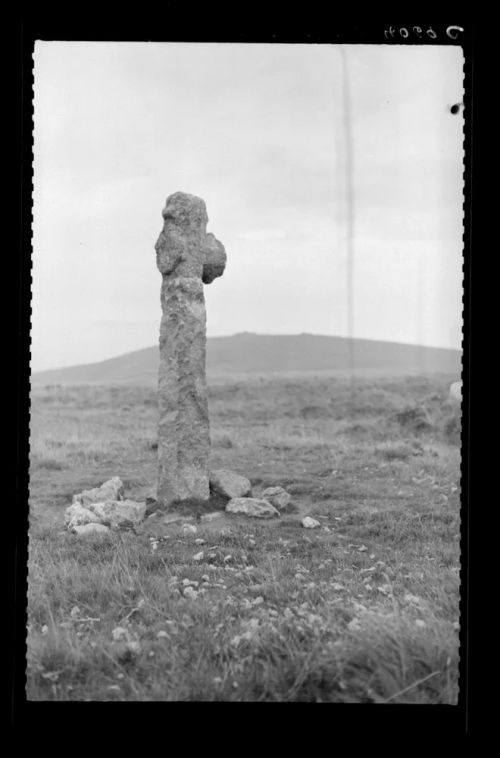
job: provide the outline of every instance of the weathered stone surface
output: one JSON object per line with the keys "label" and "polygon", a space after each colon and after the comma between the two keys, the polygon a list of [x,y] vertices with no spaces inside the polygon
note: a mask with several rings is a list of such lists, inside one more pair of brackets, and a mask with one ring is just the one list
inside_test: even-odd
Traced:
{"label": "weathered stone surface", "polygon": [[211,489],[215,492],[230,499],[244,497],[251,495],[251,482],[246,478],[227,469],[218,469],[210,472],[209,481]]}
{"label": "weathered stone surface", "polygon": [[145,503],[140,503],[130,500],[123,500],[119,501],[113,500],[108,500],[104,502],[89,504],[88,509],[98,516],[101,523],[114,529],[131,524],[135,524],[139,523],[145,518],[146,512],[146,507]]}
{"label": "weathered stone surface", "polygon": [[100,523],[101,521],[99,517],[90,510],[77,503],[75,503],[68,507],[65,512],[65,523],[70,530],[74,527],[91,523]]}
{"label": "weathered stone surface", "polygon": [[278,510],[266,500],[254,498],[235,498],[230,500],[226,506],[226,512],[244,515],[257,518],[266,518],[279,517],[280,515]]}
{"label": "weathered stone surface", "polygon": [[279,486],[266,488],[262,494],[262,498],[266,500],[279,510],[283,510],[289,503],[291,499],[291,495],[283,488]]}
{"label": "weathered stone surface", "polygon": [[206,341],[206,318],[203,283],[209,283],[224,272],[226,256],[223,246],[213,235],[205,233],[208,218],[204,201],[192,195],[178,192],[168,197],[163,213],[164,226],[155,247],[158,268],[162,275],[161,303],[163,312],[160,330],[158,477],[157,499],[160,506],[175,506],[175,502],[194,498],[206,502],[209,498],[208,466],[210,447],[207,395],[205,371]]}
{"label": "weathered stone surface", "polygon": [[301,522],[302,526],[305,528],[317,528],[321,526],[320,522],[308,516],[304,518],[303,518]]}
{"label": "weathered stone surface", "polygon": [[89,523],[83,525],[75,526],[71,529],[74,533],[80,536],[83,536],[91,534],[106,534],[110,532],[110,528],[100,523]]}
{"label": "weathered stone surface", "polygon": [[83,491],[73,496],[73,503],[78,503],[86,507],[90,503],[102,502],[106,500],[122,500],[124,497],[124,487],[123,483],[119,477],[113,477],[113,478],[105,482],[99,487]]}

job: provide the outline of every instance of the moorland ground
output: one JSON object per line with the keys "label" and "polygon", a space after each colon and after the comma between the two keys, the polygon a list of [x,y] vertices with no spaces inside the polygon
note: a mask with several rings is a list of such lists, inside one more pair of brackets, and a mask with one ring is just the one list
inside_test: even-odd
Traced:
{"label": "moorland ground", "polygon": [[[30,517],[27,655],[27,695],[29,700],[199,700],[430,703],[457,703],[460,545],[460,407],[447,399],[452,376],[389,378],[272,378],[219,382],[209,387],[213,468],[229,468],[250,478],[256,497],[268,486],[282,484],[292,495],[292,501],[280,519],[265,521],[227,515],[206,524],[194,513],[197,533],[183,534],[181,523],[166,524],[158,512],[133,531],[81,538],[64,530],[64,510],[75,493],[119,475],[129,499],[143,499],[156,479],[156,388],[124,386],[39,387],[31,390]],[[299,519],[309,514],[322,523],[320,529],[303,529]],[[183,596],[186,581],[191,581],[197,595]],[[117,626],[123,630],[121,643],[112,638]]]}

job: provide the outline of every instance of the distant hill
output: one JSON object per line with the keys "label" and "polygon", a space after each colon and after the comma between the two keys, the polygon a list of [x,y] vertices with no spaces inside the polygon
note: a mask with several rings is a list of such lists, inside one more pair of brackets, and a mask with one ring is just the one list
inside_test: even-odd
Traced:
{"label": "distant hill", "polygon": [[[344,374],[349,372],[349,339],[340,337],[307,334],[293,335],[261,335],[250,333],[243,333],[232,336],[207,338],[207,378],[253,375],[321,373]],[[353,373],[391,376],[427,373],[442,373],[460,375],[461,367],[461,352],[457,350],[427,347],[371,340],[356,339],[352,341],[353,355]],[[159,346],[152,346],[101,362],[33,373],[31,380],[33,385],[62,384],[153,384],[157,382],[159,358]]]}

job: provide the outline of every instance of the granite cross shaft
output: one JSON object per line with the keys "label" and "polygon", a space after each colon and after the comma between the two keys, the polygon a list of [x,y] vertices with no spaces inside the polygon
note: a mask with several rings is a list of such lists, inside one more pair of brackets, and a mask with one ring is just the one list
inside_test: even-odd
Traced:
{"label": "granite cross shaft", "polygon": [[186,500],[208,501],[209,497],[209,465],[210,443],[206,375],[206,315],[203,286],[223,274],[226,262],[226,254],[223,245],[211,234],[205,232],[208,218],[204,201],[196,196],[180,192],[168,196],[163,213],[164,225],[155,247],[158,268],[162,275],[161,299],[162,313],[160,332],[160,360],[158,394],[159,421],[157,501],[159,506],[169,507]]}

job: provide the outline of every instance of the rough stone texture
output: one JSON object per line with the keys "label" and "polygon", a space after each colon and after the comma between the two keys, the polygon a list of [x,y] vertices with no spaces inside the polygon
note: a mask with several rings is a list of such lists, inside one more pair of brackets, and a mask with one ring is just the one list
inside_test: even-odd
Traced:
{"label": "rough stone texture", "polygon": [[70,530],[74,527],[91,523],[100,523],[100,518],[90,510],[82,506],[78,503],[75,503],[67,508],[66,507],[65,516],[65,523]]}
{"label": "rough stone texture", "polygon": [[85,535],[98,533],[99,534],[106,534],[110,532],[110,529],[106,526],[100,523],[90,523],[82,525],[72,527],[72,530],[74,533],[80,536],[85,536]]}
{"label": "rough stone texture", "polygon": [[210,445],[205,365],[206,349],[206,317],[203,286],[222,274],[225,268],[226,258],[224,247],[213,235],[205,233],[208,218],[204,201],[192,195],[178,192],[168,197],[163,211],[164,225],[155,247],[158,268],[162,275],[161,301],[163,313],[160,330],[158,483],[157,497],[159,505],[169,507],[177,502],[193,498],[205,501],[209,500],[209,481],[208,468]]}
{"label": "rough stone texture", "polygon": [[99,487],[83,491],[73,496],[72,503],[78,503],[86,507],[90,503],[102,502],[106,500],[123,500],[124,496],[124,487],[123,483],[119,477],[113,477],[113,478],[105,482]]}
{"label": "rough stone texture", "polygon": [[209,481],[211,490],[229,499],[245,497],[251,495],[251,482],[246,478],[227,469],[218,469],[210,472]]}
{"label": "rough stone texture", "polygon": [[321,526],[320,522],[308,516],[304,518],[303,518],[301,522],[302,526],[305,528],[317,528]]}
{"label": "rough stone texture", "polygon": [[146,504],[128,500],[123,500],[119,501],[113,500],[109,500],[105,502],[89,504],[88,509],[98,516],[101,523],[115,529],[120,527],[139,523],[145,518],[146,512]]}
{"label": "rough stone texture", "polygon": [[279,510],[283,510],[290,503],[291,495],[283,488],[279,486],[269,487],[262,492],[262,498],[266,500]]}
{"label": "rough stone texture", "polygon": [[257,518],[266,518],[279,517],[280,514],[278,510],[266,500],[254,498],[234,498],[227,503],[226,512],[244,515]]}

